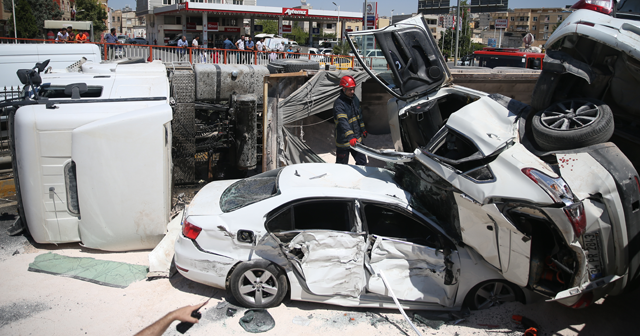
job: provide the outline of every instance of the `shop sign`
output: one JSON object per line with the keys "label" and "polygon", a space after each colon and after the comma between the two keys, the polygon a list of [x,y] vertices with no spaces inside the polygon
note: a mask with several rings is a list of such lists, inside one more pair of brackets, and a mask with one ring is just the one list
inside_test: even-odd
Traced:
{"label": "shop sign", "polygon": [[191,30],[196,29],[196,23],[192,22],[187,22],[186,25],[186,29],[190,29]]}
{"label": "shop sign", "polygon": [[292,26],[290,25],[282,25],[282,32],[285,33],[291,33],[292,31]]}
{"label": "shop sign", "polygon": [[208,22],[207,25],[207,30],[210,31],[218,31],[219,29],[218,22]]}
{"label": "shop sign", "polygon": [[292,8],[285,8],[281,9],[283,10],[282,14],[284,15],[291,16],[308,16],[308,9]]}
{"label": "shop sign", "polygon": [[238,27],[225,27],[224,31],[226,32],[230,32],[239,33],[241,29]]}

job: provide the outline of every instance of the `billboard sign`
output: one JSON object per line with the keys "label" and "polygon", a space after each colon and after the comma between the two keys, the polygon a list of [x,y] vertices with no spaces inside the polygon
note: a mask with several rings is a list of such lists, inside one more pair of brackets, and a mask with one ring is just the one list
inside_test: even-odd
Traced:
{"label": "billboard sign", "polygon": [[291,33],[292,31],[292,26],[290,25],[282,25],[282,32],[285,33]]}
{"label": "billboard sign", "polygon": [[471,0],[470,3],[471,13],[480,13],[501,12],[506,12],[509,8],[508,4],[508,0]]}
{"label": "billboard sign", "polygon": [[263,32],[263,25],[254,25],[254,32]]}
{"label": "billboard sign", "polygon": [[495,22],[495,29],[507,29],[508,24],[508,20],[506,19],[496,19]]}
{"label": "billboard sign", "polygon": [[241,29],[240,27],[225,27],[225,32],[230,32],[239,33]]}
{"label": "billboard sign", "polygon": [[186,25],[186,29],[187,29],[191,30],[196,29],[196,23],[194,22],[187,22]]}
{"label": "billboard sign", "polygon": [[377,2],[368,2],[364,11],[364,18],[366,18],[365,29],[374,29],[375,27],[376,21],[377,15],[378,17],[377,10]]}
{"label": "billboard sign", "polygon": [[491,47],[496,47],[497,45],[497,39],[495,38],[489,38],[488,41],[488,46]]}
{"label": "billboard sign", "polygon": [[312,34],[319,34],[320,32],[320,28],[312,28]]}

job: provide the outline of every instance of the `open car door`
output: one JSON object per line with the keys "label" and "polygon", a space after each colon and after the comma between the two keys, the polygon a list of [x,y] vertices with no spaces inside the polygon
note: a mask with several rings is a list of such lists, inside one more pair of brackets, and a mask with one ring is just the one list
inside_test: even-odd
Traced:
{"label": "open car door", "polygon": [[[348,40],[355,56],[371,77],[376,79],[390,93],[396,98],[404,100],[415,98],[437,89],[450,80],[451,76],[444,60],[431,33],[428,33],[427,24],[421,16],[417,16],[397,23],[392,26],[381,29],[347,33]],[[387,62],[388,67],[386,71],[376,63],[377,75],[372,68],[373,62],[369,62],[357,52],[356,44],[363,46],[363,54],[367,54],[366,48],[373,46],[381,51]]]}

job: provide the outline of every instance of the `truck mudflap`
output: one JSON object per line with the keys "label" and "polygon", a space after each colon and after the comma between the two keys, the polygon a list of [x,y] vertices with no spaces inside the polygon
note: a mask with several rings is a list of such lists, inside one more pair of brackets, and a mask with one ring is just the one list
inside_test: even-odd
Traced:
{"label": "truck mudflap", "polygon": [[[557,295],[553,299],[545,300],[548,302],[558,302],[564,305],[569,306],[574,306],[579,303],[583,295],[593,291],[601,288],[622,278],[623,277],[615,275],[612,275],[596,280],[592,282],[587,282],[579,286],[574,287],[557,293]],[[588,305],[592,302],[585,302],[586,305]],[[580,308],[579,306],[574,308]]]}

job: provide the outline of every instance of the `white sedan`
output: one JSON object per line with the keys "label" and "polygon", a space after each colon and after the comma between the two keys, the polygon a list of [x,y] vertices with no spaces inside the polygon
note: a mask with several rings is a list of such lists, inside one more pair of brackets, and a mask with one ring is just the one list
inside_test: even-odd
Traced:
{"label": "white sedan", "polygon": [[447,235],[433,216],[426,216],[411,207],[411,195],[396,185],[393,172],[377,168],[329,164],[300,164],[274,170],[241,180],[212,182],[202,189],[193,200],[183,218],[183,230],[175,245],[175,264],[180,273],[193,281],[228,290],[242,306],[257,308],[277,306],[288,294],[290,299],[350,306],[395,308],[392,292],[405,309],[459,310],[464,303],[475,309],[487,308],[498,303],[512,301],[525,301],[525,292],[519,287],[505,280],[499,272],[474,251]]}

